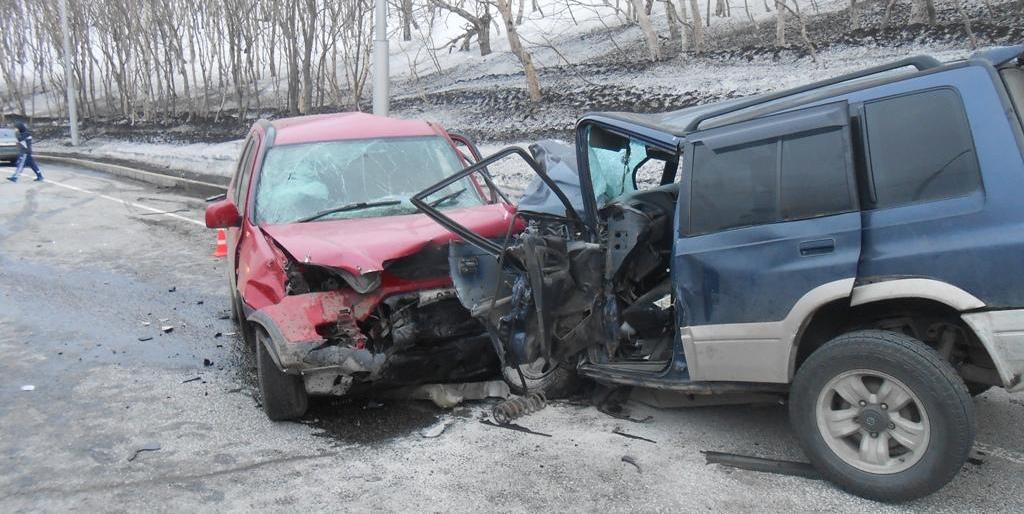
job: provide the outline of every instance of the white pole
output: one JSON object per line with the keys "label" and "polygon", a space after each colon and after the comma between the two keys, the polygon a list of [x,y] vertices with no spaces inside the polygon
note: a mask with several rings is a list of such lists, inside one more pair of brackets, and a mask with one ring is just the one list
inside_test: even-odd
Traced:
{"label": "white pole", "polygon": [[386,0],[375,0],[375,22],[373,84],[373,114],[380,116],[387,116],[389,111],[389,53],[387,35],[387,5]]}
{"label": "white pole", "polygon": [[67,9],[67,0],[61,0],[60,8],[63,39],[65,78],[67,90],[67,103],[69,118],[71,141],[72,146],[77,146],[79,142],[76,97],[74,91],[72,66],[71,65],[71,43],[68,24]]}

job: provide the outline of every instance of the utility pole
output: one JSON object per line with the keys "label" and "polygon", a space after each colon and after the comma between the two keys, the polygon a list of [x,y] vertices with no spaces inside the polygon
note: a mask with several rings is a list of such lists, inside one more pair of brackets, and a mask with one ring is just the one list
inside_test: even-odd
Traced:
{"label": "utility pole", "polygon": [[387,116],[389,112],[389,53],[387,35],[387,0],[375,0],[374,47],[373,80],[373,114],[380,116]]}
{"label": "utility pole", "polygon": [[68,21],[67,8],[67,0],[61,0],[60,7],[61,21],[63,36],[64,65],[65,71],[65,79],[67,90],[67,103],[69,118],[71,141],[72,146],[77,146],[79,142],[76,96],[74,91],[71,49],[71,44]]}

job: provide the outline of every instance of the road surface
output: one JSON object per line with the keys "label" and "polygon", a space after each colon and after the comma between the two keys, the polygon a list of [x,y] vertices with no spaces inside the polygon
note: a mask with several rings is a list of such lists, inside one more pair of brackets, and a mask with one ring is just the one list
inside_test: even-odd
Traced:
{"label": "road surface", "polygon": [[[825,482],[704,465],[702,449],[802,460],[782,405],[742,406],[663,410],[634,405],[632,415],[654,417],[643,425],[613,418],[585,405],[560,402],[519,422],[549,438],[481,425],[488,404],[478,403],[443,412],[423,402],[318,401],[303,423],[268,422],[252,396],[252,359],[228,322],[225,262],[211,258],[215,234],[201,226],[202,202],[149,186],[59,166],[44,168],[49,182],[0,183],[0,511],[221,511],[249,509],[297,512],[312,510],[476,512],[480,510],[580,512],[810,511],[1024,511],[1024,397],[994,390],[977,399],[979,452],[948,487],[931,497],[905,505],[881,505],[847,495]],[[442,418],[454,421],[440,437],[427,439],[419,431]],[[612,433],[617,429],[655,441],[631,439]]]}

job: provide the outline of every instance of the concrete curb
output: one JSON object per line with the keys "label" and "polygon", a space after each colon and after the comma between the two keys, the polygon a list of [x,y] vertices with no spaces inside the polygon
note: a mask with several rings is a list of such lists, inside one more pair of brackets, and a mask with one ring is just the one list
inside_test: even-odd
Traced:
{"label": "concrete curb", "polygon": [[101,161],[56,155],[45,153],[36,153],[35,157],[43,163],[47,162],[77,166],[114,175],[132,179],[164,187],[172,187],[206,196],[210,196],[226,192],[226,186],[187,178],[143,170],[118,164],[106,163]]}

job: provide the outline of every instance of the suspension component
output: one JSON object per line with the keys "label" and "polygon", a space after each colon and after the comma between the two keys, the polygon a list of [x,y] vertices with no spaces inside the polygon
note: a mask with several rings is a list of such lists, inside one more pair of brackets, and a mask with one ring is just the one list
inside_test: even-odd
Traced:
{"label": "suspension component", "polygon": [[526,395],[505,400],[495,405],[492,410],[492,417],[495,422],[502,425],[510,423],[513,420],[538,411],[546,407],[547,403],[546,398],[542,392],[531,392]]}

